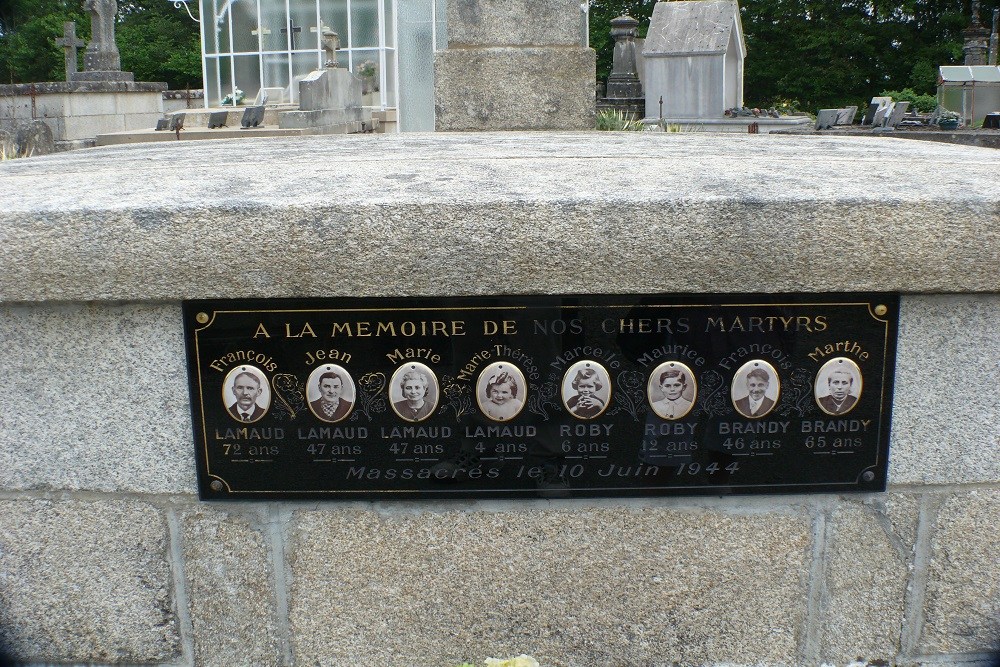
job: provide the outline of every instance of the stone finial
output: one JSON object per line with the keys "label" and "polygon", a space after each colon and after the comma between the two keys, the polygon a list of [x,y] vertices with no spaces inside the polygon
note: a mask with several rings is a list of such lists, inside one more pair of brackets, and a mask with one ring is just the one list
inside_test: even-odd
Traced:
{"label": "stone finial", "polygon": [[55,40],[55,44],[63,47],[65,57],[66,81],[70,81],[78,69],[78,48],[85,46],[85,42],[76,36],[75,31],[76,26],[74,21],[64,22],[64,30],[63,37]]}
{"label": "stone finial", "polygon": [[612,71],[608,78],[607,93],[607,99],[633,98],[643,98],[642,86],[638,76],[635,39],[639,22],[630,16],[624,15],[611,20],[611,34],[615,41]]}

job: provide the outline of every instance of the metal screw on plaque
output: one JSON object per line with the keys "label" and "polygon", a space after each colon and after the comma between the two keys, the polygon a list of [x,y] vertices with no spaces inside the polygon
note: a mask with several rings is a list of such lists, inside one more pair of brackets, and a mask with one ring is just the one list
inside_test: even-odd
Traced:
{"label": "metal screw on plaque", "polygon": [[[222,491],[224,487],[222,482],[218,480],[211,481],[210,488],[214,491]],[[870,473],[865,473],[868,474]]]}
{"label": "metal screw on plaque", "polygon": [[[863,481],[868,482],[872,482],[875,478],[875,474],[871,471],[865,471],[862,475]],[[214,486],[214,481],[213,484]]]}
{"label": "metal screw on plaque", "polygon": [[207,323],[209,321],[209,317],[207,313],[201,312],[196,315],[196,319],[198,323],[203,324]]}
{"label": "metal screw on plaque", "polygon": [[880,305],[876,306],[874,310],[875,314],[879,316],[884,316],[888,312],[888,308],[884,305]]}

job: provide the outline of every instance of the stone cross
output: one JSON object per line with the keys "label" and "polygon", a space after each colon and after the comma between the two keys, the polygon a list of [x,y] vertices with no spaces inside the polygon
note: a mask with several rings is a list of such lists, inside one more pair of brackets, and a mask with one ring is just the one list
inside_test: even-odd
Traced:
{"label": "stone cross", "polygon": [[340,48],[340,44],[339,35],[329,28],[324,28],[321,41],[325,56],[325,61],[324,66],[327,68],[336,68],[338,64],[336,51]]}
{"label": "stone cross", "polygon": [[120,57],[115,41],[115,21],[117,10],[117,0],[84,0],[84,9],[91,13],[92,31],[92,36],[84,55],[84,71],[95,71],[112,72],[121,70]]}
{"label": "stone cross", "polygon": [[64,36],[55,40],[55,44],[63,47],[65,56],[66,80],[70,81],[73,73],[77,72],[78,66],[78,48],[85,46],[85,42],[76,36],[75,31],[75,21],[64,22]]}

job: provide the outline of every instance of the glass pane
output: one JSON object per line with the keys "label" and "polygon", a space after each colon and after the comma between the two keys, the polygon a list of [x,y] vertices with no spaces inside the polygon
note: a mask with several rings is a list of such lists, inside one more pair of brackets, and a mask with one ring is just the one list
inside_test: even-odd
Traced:
{"label": "glass pane", "polygon": [[401,131],[434,131],[434,80],[433,63],[432,6],[424,0],[398,0],[399,88],[399,125]]}
{"label": "glass pane", "polygon": [[[214,30],[214,23],[208,18],[201,23],[201,31],[202,41],[204,48],[206,54],[214,54],[218,52],[217,37]],[[206,17],[211,17],[215,0],[200,0],[199,7],[199,16]]]}
{"label": "glass pane", "polygon": [[298,82],[311,72],[319,68],[319,55],[315,53],[296,53],[292,55],[292,64],[293,68],[292,77],[293,85],[291,86],[292,102],[298,102]]}
{"label": "glass pane", "polygon": [[[347,0],[323,0],[321,4],[321,8],[320,12],[323,24],[329,27],[338,34],[341,44],[341,48],[348,48]],[[346,68],[347,53],[338,54],[338,59]]]}
{"label": "glass pane", "polygon": [[220,105],[227,104],[232,104],[233,98],[233,86],[231,65],[232,63],[232,58],[228,56],[223,56],[219,58],[220,91],[221,99],[215,103]]}
{"label": "glass pane", "polygon": [[319,50],[320,46],[319,41],[320,36],[317,27],[317,13],[316,0],[289,0],[292,21],[293,39],[293,50]]}
{"label": "glass pane", "polygon": [[385,75],[384,79],[385,85],[383,89],[383,97],[385,106],[392,108],[396,106],[396,91],[395,78],[396,74],[395,57],[395,49],[390,49],[385,51]]}
{"label": "glass pane", "polygon": [[384,43],[386,47],[391,48],[395,47],[395,18],[392,5],[392,0],[383,0]]}
{"label": "glass pane", "polygon": [[258,26],[256,0],[235,0],[232,6],[233,26],[232,24],[234,52],[247,52],[256,53],[259,49],[258,35],[254,34]]}
{"label": "glass pane", "polygon": [[284,2],[269,2],[265,0],[261,5],[261,27],[263,34],[262,42],[264,51],[287,51],[287,35],[281,30],[287,30],[288,22]]}
{"label": "glass pane", "polygon": [[435,0],[435,27],[436,31],[435,38],[436,42],[434,48],[438,50],[446,49],[448,44],[447,39],[447,23],[446,19],[447,13],[447,0]]}
{"label": "glass pane", "polygon": [[208,106],[218,106],[220,100],[223,94],[220,92],[219,75],[219,63],[217,57],[205,57],[206,77],[205,82],[206,102]]}
{"label": "glass pane", "polygon": [[288,61],[288,54],[264,54],[263,59],[263,65],[264,80],[262,83],[263,87],[274,88],[280,88],[283,92],[280,99],[276,99],[274,95],[270,96],[269,103],[276,103],[289,102],[290,100],[288,88],[289,84]]}
{"label": "glass pane", "polygon": [[219,53],[226,53],[230,52],[229,32],[229,12],[226,0],[213,0],[214,9],[212,15],[214,18],[211,25],[214,33],[213,39]]}
{"label": "glass pane", "polygon": [[351,48],[378,46],[378,0],[351,0]]}
{"label": "glass pane", "polygon": [[353,61],[352,71],[362,80],[362,106],[381,106],[380,83],[379,50],[374,49],[352,51]]}
{"label": "glass pane", "polygon": [[243,104],[252,104],[260,88],[260,68],[259,70],[260,57],[256,55],[249,56],[235,56],[234,61],[236,77],[235,82],[237,88],[243,91],[245,98]]}

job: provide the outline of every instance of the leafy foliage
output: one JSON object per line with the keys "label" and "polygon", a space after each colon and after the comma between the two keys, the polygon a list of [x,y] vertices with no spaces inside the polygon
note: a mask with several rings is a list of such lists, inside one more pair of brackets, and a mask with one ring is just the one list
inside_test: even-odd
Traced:
{"label": "leafy foliage", "polygon": [[[166,81],[172,88],[201,87],[201,62],[199,29],[183,10],[174,9],[173,3],[162,0],[121,0],[119,6],[116,28],[116,42],[120,52],[123,71],[133,71],[138,81]],[[83,11],[81,0],[0,0],[0,83],[17,83],[39,81],[60,81],[65,79],[64,52],[54,41],[63,35],[63,21],[76,21],[78,38],[89,40],[91,27],[89,14]]]}
{"label": "leafy foliage", "polygon": [[938,105],[936,96],[928,94],[924,95],[915,93],[910,87],[899,91],[892,90],[882,91],[878,96],[890,97],[895,101],[907,101],[911,103],[911,107],[922,113],[929,113],[934,111]]}

